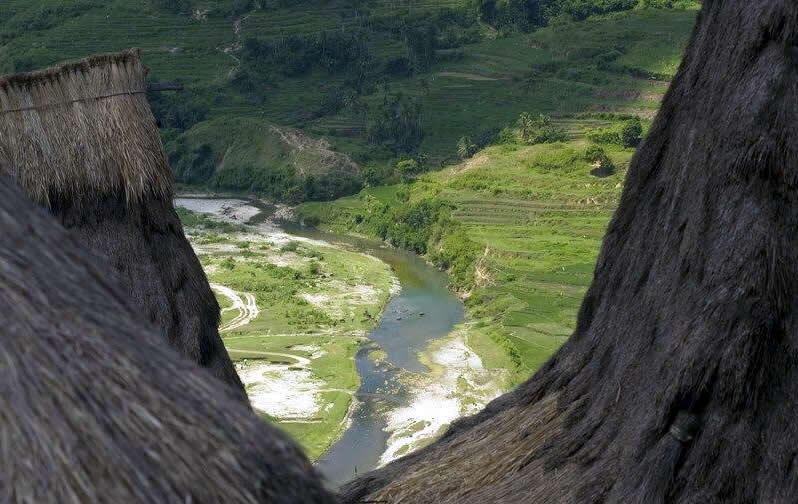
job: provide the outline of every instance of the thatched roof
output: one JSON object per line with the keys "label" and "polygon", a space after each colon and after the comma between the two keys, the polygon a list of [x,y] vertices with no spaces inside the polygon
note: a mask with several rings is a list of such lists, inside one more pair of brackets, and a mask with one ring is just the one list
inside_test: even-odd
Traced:
{"label": "thatched roof", "polygon": [[299,447],[290,438],[260,419],[238,400],[234,391],[162,343],[162,338],[138,319],[138,307],[129,302],[128,292],[109,265],[86,249],[50,215],[33,204],[7,176],[0,176],[0,397],[0,503],[100,504],[135,503],[333,504],[333,500]]}
{"label": "thatched roof", "polygon": [[0,78],[0,159],[8,171],[33,198],[47,205],[53,195],[67,195],[73,200],[89,198],[98,193],[124,192],[128,202],[139,201],[143,195],[154,192],[164,196],[171,195],[171,175],[157,128],[145,94],[147,68],[142,64],[138,50],[132,49],[121,53],[101,55],[37,72],[19,74]]}
{"label": "thatched roof", "polygon": [[74,236],[113,265],[143,321],[150,322],[171,346],[237,389],[242,400],[246,400],[245,391],[218,334],[219,308],[201,266],[184,234],[172,202],[171,174],[145,93],[146,68],[142,63],[138,49],[120,53],[101,55],[42,71],[0,78],[0,173],[11,175],[30,197],[49,209]]}
{"label": "thatched roof", "polygon": [[401,504],[553,503],[693,504],[793,503],[798,495],[798,421],[798,311],[798,106],[798,1],[706,0],[682,63],[649,134],[632,160],[619,206],[608,228],[591,285],[582,304],[574,334],[530,380],[490,404],[482,413],[455,423],[440,441],[347,484],[341,492],[346,504],[367,500]]}

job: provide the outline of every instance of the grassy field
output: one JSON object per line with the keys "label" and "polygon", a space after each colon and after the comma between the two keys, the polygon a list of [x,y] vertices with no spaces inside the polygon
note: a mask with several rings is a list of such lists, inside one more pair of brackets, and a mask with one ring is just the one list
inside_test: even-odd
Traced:
{"label": "grassy field", "polygon": [[[286,236],[272,237],[249,226],[220,223],[182,209],[180,214],[223,310],[220,332],[255,407],[298,440],[312,459],[321,455],[339,434],[359,382],[354,356],[388,299],[394,280],[388,266],[372,257],[313,242],[286,241]],[[235,308],[231,296],[245,303],[248,295],[253,297],[257,314],[248,307],[242,311]]]}

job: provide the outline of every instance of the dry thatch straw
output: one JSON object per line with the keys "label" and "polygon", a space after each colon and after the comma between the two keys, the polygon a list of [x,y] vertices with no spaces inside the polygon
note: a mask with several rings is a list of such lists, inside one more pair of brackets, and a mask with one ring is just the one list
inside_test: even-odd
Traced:
{"label": "dry thatch straw", "polygon": [[160,336],[137,320],[137,312],[115,273],[24,195],[10,178],[0,175],[0,330],[0,503],[116,504],[129,503],[334,504],[311,465],[295,442],[259,418],[238,400],[236,393],[163,344]]}
{"label": "dry thatch straw", "polygon": [[0,78],[0,173],[12,176],[31,198],[48,208],[75,237],[109,262],[119,275],[142,320],[151,323],[174,348],[237,389],[241,399],[245,398],[244,389],[218,334],[219,308],[199,262],[185,236],[173,205],[171,176],[155,122],[144,93],[146,70],[136,49],[117,54],[101,55],[43,71]]}
{"label": "dry thatch straw", "polygon": [[101,55],[42,71],[0,78],[0,160],[30,196],[47,206],[53,193],[68,194],[75,200],[92,197],[97,193],[124,192],[129,202],[140,201],[148,192],[164,198],[171,193],[171,176],[158,131],[145,95],[147,69],[142,63],[137,49],[115,54]]}
{"label": "dry thatch straw", "polygon": [[439,441],[352,482],[341,489],[344,503],[382,499],[394,504],[480,504],[485,503],[550,504],[781,504],[794,503],[798,494],[798,421],[798,316],[794,305],[798,294],[798,75],[798,1],[706,0],[682,63],[648,135],[630,165],[620,204],[607,230],[593,280],[582,305],[574,334],[531,379],[488,405],[481,413],[455,423]]}

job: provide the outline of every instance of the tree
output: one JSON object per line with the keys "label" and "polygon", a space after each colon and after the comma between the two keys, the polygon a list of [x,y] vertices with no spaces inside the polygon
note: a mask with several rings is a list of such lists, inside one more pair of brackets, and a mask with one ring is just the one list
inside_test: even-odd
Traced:
{"label": "tree", "polygon": [[404,38],[408,59],[414,72],[423,72],[429,69],[435,58],[435,51],[437,47],[437,27],[432,24],[423,24],[422,26],[416,27],[410,27],[405,30]]}
{"label": "tree", "polygon": [[375,144],[382,144],[398,152],[412,152],[417,148],[423,137],[422,110],[421,104],[415,100],[398,93],[394,95],[387,93],[387,85],[382,105],[369,111],[370,115],[367,125],[366,132],[368,141]]}
{"label": "tree", "polygon": [[398,162],[396,166],[396,170],[404,182],[408,181],[414,176],[420,172],[420,164],[414,159],[407,159]]}
{"label": "tree", "polygon": [[593,275],[570,339],[529,380],[492,402],[478,414],[455,422],[438,441],[345,485],[340,492],[343,504],[366,500],[406,503],[474,504],[488,502],[531,504],[591,503],[595,504],[792,503],[798,483],[794,457],[798,450],[798,395],[796,339],[798,324],[793,301],[798,295],[798,186],[795,182],[798,153],[798,96],[794,47],[798,24],[798,2],[706,1],[678,72],[647,137],[632,160],[619,205],[607,229]]}
{"label": "tree", "polygon": [[530,141],[533,135],[536,128],[536,120],[530,113],[526,112],[522,112],[517,120],[517,124],[520,135],[522,140],[526,142]]}
{"label": "tree", "polygon": [[489,24],[493,23],[496,17],[496,0],[474,0],[474,8],[477,15],[482,21]]}
{"label": "tree", "polygon": [[635,117],[635,118],[625,122],[623,126],[621,134],[623,145],[626,147],[635,147],[640,143],[642,135],[642,125],[639,118]]}

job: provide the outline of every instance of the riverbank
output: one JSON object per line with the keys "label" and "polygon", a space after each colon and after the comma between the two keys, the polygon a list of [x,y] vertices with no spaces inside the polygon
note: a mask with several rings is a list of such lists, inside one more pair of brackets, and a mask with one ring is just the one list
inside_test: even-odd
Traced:
{"label": "riverbank", "polygon": [[[368,375],[368,382],[359,387],[357,379],[342,380],[343,374],[336,375],[336,384],[317,379],[312,365],[327,354],[326,343],[299,342],[275,348],[267,345],[271,336],[318,339],[319,334],[262,333],[244,337],[226,336],[224,340],[237,366],[255,408],[265,412],[298,439],[333,484],[342,483],[358,473],[378,467],[434,441],[455,419],[475,413],[511,386],[512,365],[500,349],[482,334],[483,324],[463,323],[462,302],[437,304],[436,298],[451,298],[445,274],[434,270],[424,259],[371,241],[370,245],[394,272],[388,294],[397,294],[397,274],[407,288],[384,315],[378,331],[369,333],[371,348],[349,346],[348,360],[355,354],[360,375]],[[340,265],[352,260],[352,247],[361,249],[368,240],[354,234],[327,235],[306,229],[294,229],[295,235],[273,225],[258,209],[238,200],[194,200],[179,202],[199,212],[208,213],[234,227],[221,236],[210,233],[191,233],[210,280],[229,285],[236,280],[221,268],[230,268],[231,261],[250,261],[254,250],[271,264],[300,271],[317,268],[312,261],[303,265],[297,256],[312,259],[323,248],[332,248],[341,254]],[[293,302],[325,310],[330,318],[340,321],[345,307],[335,305],[334,300],[356,299],[361,304],[377,292],[372,285],[335,280],[318,285],[315,291],[295,292]],[[238,323],[241,313],[228,320],[236,310],[249,304],[218,288],[223,315],[222,330]],[[372,328],[383,313],[378,310],[372,318],[364,317]],[[362,330],[355,338],[359,344],[367,341],[367,330]],[[242,343],[258,342],[262,347],[243,350]],[[253,355],[273,359],[252,363]],[[331,244],[352,239],[349,247]],[[361,252],[357,256],[379,261],[376,257]],[[288,215],[285,209],[278,209],[281,216]],[[348,435],[334,443],[344,431]],[[242,221],[258,224],[241,226]],[[335,338],[339,343],[348,336]],[[326,327],[326,337],[333,333]]]}
{"label": "riverbank", "polygon": [[443,434],[450,424],[459,418],[477,413],[489,402],[504,392],[509,371],[504,369],[487,368],[480,357],[468,346],[473,324],[464,323],[459,325],[444,338],[434,340],[419,356],[419,361],[430,369],[427,373],[408,373],[399,379],[406,382],[410,391],[410,397],[407,405],[387,413],[387,430],[390,436],[387,443],[387,449],[380,458],[380,466],[429,444]]}
{"label": "riverbank", "polygon": [[[401,282],[402,289],[398,296],[391,299],[378,326],[369,333],[370,344],[359,352],[356,361],[363,382],[357,394],[359,406],[345,435],[319,460],[318,466],[333,485],[342,483],[361,473],[377,467],[434,439],[456,418],[476,411],[503,390],[505,369],[475,370],[481,366],[480,360],[469,359],[468,353],[473,354],[466,346],[472,326],[464,323],[463,303],[448,288],[447,276],[418,255],[390,247],[381,242],[345,234],[326,234],[315,229],[289,227],[285,228],[304,237],[348,244],[358,250],[365,250],[389,264]],[[454,344],[455,352],[445,351]]]}
{"label": "riverbank", "polygon": [[355,233],[373,236],[424,253],[429,260],[448,272],[451,288],[463,298],[471,325],[469,343],[487,366],[511,370],[506,389],[526,380],[566,341],[574,329],[577,314],[592,277],[603,235],[621,193],[625,172],[635,149],[603,145],[616,170],[609,176],[597,177],[586,152],[591,143],[581,137],[566,142],[534,145],[505,144],[488,147],[463,162],[440,171],[426,173],[410,184],[365,188],[360,194],[330,202],[305,203],[296,208],[297,218],[319,223],[317,227],[337,233]]}
{"label": "riverbank", "polygon": [[[415,255],[387,247],[379,242],[292,228],[287,233],[264,216],[262,204],[233,199],[178,199],[177,204],[199,213],[181,212],[191,239],[218,296],[222,310],[221,334],[255,407],[296,437],[314,459],[324,454],[318,465],[333,485],[347,480],[359,471],[367,471],[432,441],[455,419],[475,412],[506,388],[507,371],[500,367],[487,367],[471,348],[474,324],[463,324],[463,304],[448,291],[446,276]],[[301,321],[287,313],[287,309],[305,309]],[[382,281],[375,272],[388,270]]]}
{"label": "riverbank", "polygon": [[221,335],[241,377],[254,408],[275,422],[299,441],[312,459],[319,458],[347,427],[347,419],[353,407],[353,396],[360,384],[354,357],[370,330],[379,321],[383,308],[398,288],[398,281],[387,265],[373,256],[345,249],[326,242],[289,235],[270,222],[258,219],[263,210],[243,200],[178,198],[176,204],[187,227],[186,231],[222,307]]}

